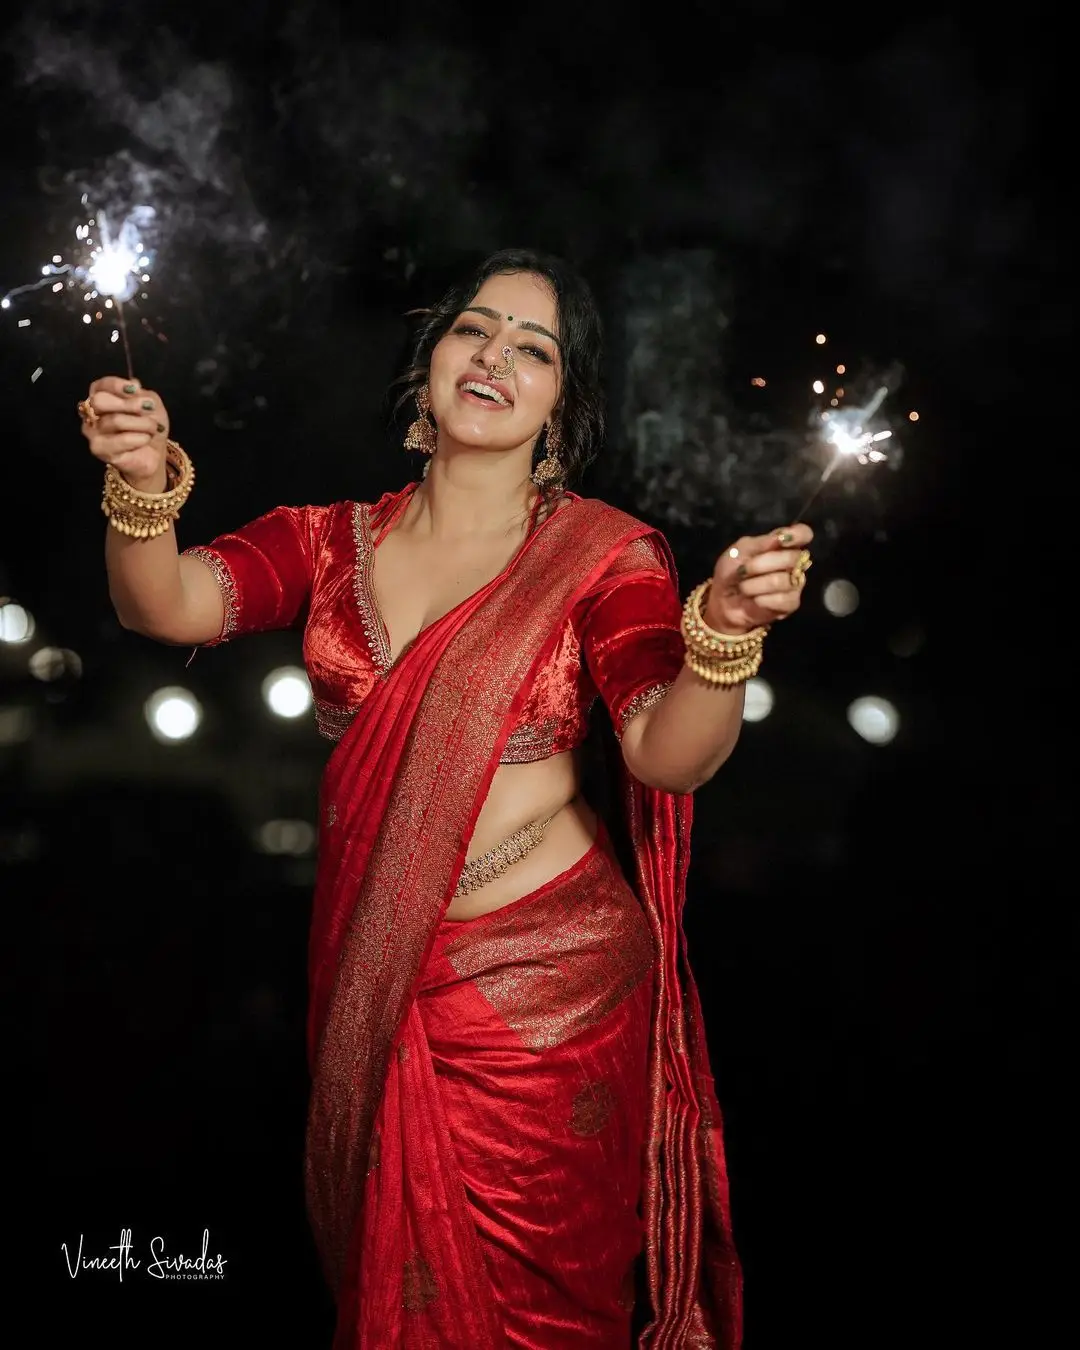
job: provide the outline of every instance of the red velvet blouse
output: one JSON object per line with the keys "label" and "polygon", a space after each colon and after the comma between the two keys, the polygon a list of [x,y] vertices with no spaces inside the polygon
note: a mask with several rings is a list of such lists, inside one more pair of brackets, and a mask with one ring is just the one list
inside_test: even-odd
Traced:
{"label": "red velvet blouse", "polygon": [[[328,506],[279,507],[241,529],[218,537],[208,546],[185,549],[212,569],[226,606],[222,631],[211,647],[237,635],[296,626],[305,615],[303,653],[320,732],[337,741],[377,680],[385,678],[392,665],[390,642],[372,585],[374,550],[408,500],[410,492],[387,493],[374,504],[343,502]],[[630,543],[574,609],[550,658],[539,670],[519,720],[507,742],[501,763],[531,762],[573,748],[584,739],[589,711],[596,697],[602,696],[619,736],[632,716],[661,699],[683,664],[680,597],[653,540],[641,538]],[[569,511],[579,495],[567,492]]]}

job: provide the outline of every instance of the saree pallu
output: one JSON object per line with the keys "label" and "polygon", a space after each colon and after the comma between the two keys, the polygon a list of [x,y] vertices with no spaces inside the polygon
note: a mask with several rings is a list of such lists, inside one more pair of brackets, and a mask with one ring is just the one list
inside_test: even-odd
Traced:
{"label": "saree pallu", "polygon": [[[599,501],[577,498],[536,528],[502,574],[420,634],[368,697],[332,756],[323,781],[319,864],[310,940],[308,1046],[313,1080],[304,1160],[308,1211],[323,1267],[339,1308],[334,1350],[385,1350],[465,1346],[475,1350],[546,1343],[506,1339],[529,1309],[510,1308],[498,1295],[502,1279],[512,1300],[512,1264],[532,1270],[531,1288],[558,1283],[557,1266],[545,1269],[505,1232],[502,1265],[492,1235],[520,1201],[531,1215],[534,1238],[553,1217],[536,1186],[511,1201],[512,1186],[466,1194],[472,1157],[461,1121],[471,1119],[482,1093],[477,1084],[468,1108],[445,1096],[425,1027],[447,956],[445,916],[480,808],[529,688],[529,675],[551,652],[574,605],[634,537],[653,532],[641,522]],[[650,1317],[638,1344],[651,1350],[738,1346],[741,1335],[741,1275],[733,1246],[720,1124],[696,992],[686,961],[682,925],[692,800],[644,787],[619,766],[619,790],[635,863],[631,884],[652,944],[651,971],[627,999],[649,997],[639,1218],[621,1236],[636,1250],[643,1226]],[[564,1277],[563,1304],[548,1315],[565,1323],[551,1346],[617,1343],[594,1338],[627,1333],[603,1295],[580,1293],[576,1312]],[[591,996],[610,999],[612,981],[596,980]],[[593,1086],[599,1100],[580,1110],[603,1110],[604,1090]],[[531,1079],[520,1086],[521,1098],[534,1101]],[[428,1307],[439,1328],[411,1310]],[[566,1195],[571,1220],[582,1198]],[[548,1116],[549,1148],[554,1148],[555,1116]]]}

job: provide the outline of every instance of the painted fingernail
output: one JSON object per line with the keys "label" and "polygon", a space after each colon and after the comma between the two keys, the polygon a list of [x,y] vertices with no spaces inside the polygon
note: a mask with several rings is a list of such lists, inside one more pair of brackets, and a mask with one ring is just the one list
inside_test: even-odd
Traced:
{"label": "painted fingernail", "polygon": [[154,409],[155,406],[152,400],[144,399],[141,404],[142,409],[146,411],[150,411]]}
{"label": "painted fingernail", "polygon": [[733,545],[728,551],[728,556],[733,559],[739,557],[739,549]]}
{"label": "painted fingernail", "polygon": [[160,434],[164,434],[166,430],[165,424],[157,423],[156,426],[157,432]]}
{"label": "painted fingernail", "polygon": [[747,576],[747,568],[745,564],[740,564],[736,571],[736,576],[741,580]]}
{"label": "painted fingernail", "polygon": [[122,387],[125,394],[134,394],[138,392],[138,384],[128,384]]}
{"label": "painted fingernail", "polygon": [[777,540],[780,545],[786,546],[793,542],[794,536],[792,532],[786,530],[778,532]]}

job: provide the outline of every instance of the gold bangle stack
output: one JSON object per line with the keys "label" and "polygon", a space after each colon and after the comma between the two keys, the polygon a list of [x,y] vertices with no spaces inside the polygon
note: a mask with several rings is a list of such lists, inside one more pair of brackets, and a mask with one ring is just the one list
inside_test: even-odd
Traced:
{"label": "gold bangle stack", "polygon": [[113,465],[106,466],[101,508],[111,526],[121,533],[134,538],[146,539],[162,535],[177,518],[194,485],[195,473],[191,459],[177,443],[169,440],[166,452],[166,491],[159,493],[142,492],[132,488]]}
{"label": "gold bangle stack", "polygon": [[725,634],[712,629],[704,620],[702,611],[711,587],[711,579],[702,583],[692,591],[685,602],[680,628],[686,645],[685,663],[696,675],[714,685],[730,687],[740,684],[756,675],[761,665],[764,639],[769,630],[767,626],[759,626],[742,635]]}

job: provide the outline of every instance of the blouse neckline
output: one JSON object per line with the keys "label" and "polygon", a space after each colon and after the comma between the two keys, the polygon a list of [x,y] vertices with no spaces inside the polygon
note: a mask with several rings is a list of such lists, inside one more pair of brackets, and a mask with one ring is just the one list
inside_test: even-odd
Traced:
{"label": "blouse neckline", "polygon": [[[538,533],[562,509],[561,505],[536,527],[534,521],[544,498],[539,495],[531,510],[529,529],[525,538],[501,572],[423,628],[403,646],[397,657],[393,656],[388,626],[383,615],[374,582],[374,552],[406,507],[420,482],[412,482],[399,492],[397,501],[392,503],[390,511],[378,527],[378,535],[371,534],[371,563],[367,569],[366,586],[370,606],[378,626],[381,642],[387,661],[385,673],[389,675],[420,637],[431,628],[445,621],[473,599],[478,592],[503,580]],[[576,493],[566,492],[567,501],[579,500]]]}

